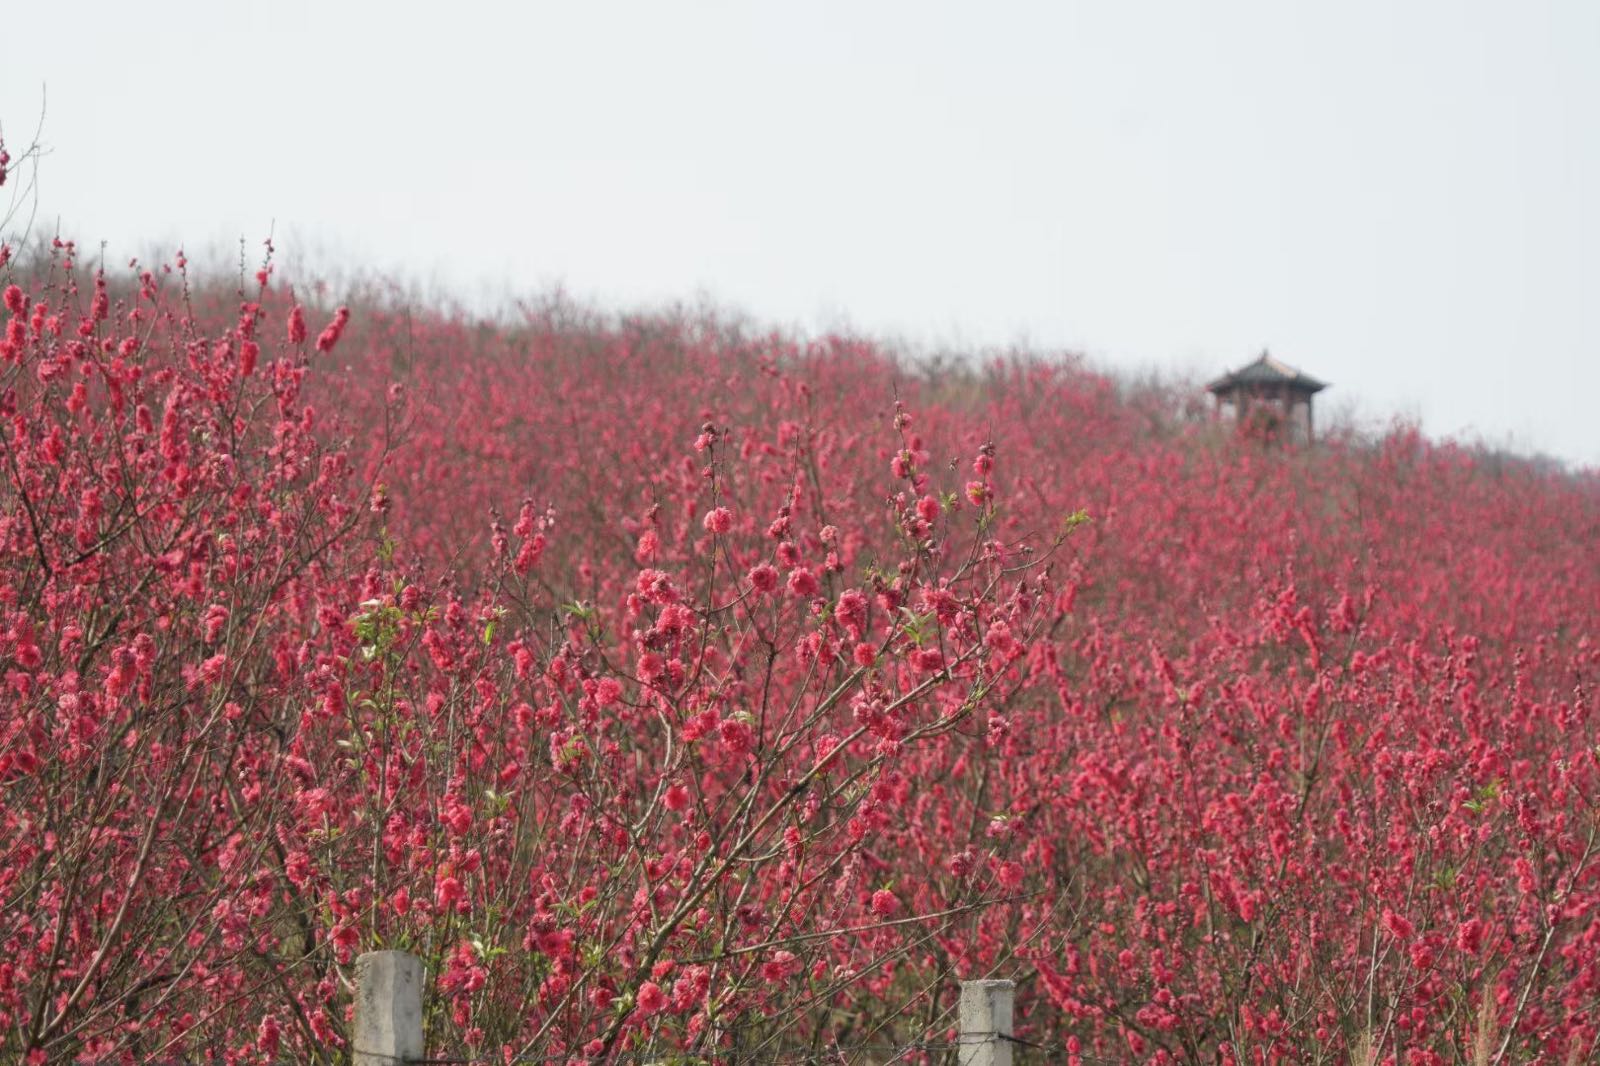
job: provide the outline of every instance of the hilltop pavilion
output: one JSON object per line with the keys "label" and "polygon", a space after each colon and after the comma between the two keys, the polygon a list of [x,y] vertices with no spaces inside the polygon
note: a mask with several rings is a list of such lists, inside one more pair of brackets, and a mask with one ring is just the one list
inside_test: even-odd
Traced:
{"label": "hilltop pavilion", "polygon": [[1210,383],[1206,389],[1214,395],[1219,414],[1225,407],[1231,407],[1234,419],[1242,427],[1252,427],[1274,437],[1280,436],[1309,443],[1315,438],[1311,398],[1328,384],[1272,357],[1266,350],[1257,360]]}

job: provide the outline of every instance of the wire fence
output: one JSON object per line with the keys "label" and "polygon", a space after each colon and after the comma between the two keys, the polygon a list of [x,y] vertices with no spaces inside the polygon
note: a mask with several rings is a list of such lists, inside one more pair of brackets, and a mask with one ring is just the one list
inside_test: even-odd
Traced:
{"label": "wire fence", "polygon": [[[963,1042],[915,1042],[901,1043],[865,1043],[746,1052],[727,1048],[708,1051],[623,1050],[609,1052],[601,1058],[586,1057],[580,1052],[504,1057],[462,1055],[404,1059],[376,1054],[372,1058],[400,1066],[548,1066],[555,1063],[615,1062],[647,1066],[818,1066],[890,1066],[897,1063],[927,1063],[933,1066],[958,1063]],[[1039,1042],[999,1032],[992,1038],[1011,1044],[1015,1066],[1064,1061],[1069,1054],[1088,1066],[1127,1062],[1125,1057],[1108,1057],[1071,1048],[1063,1042]]]}
{"label": "wire fence", "polygon": [[[423,1021],[421,961],[403,951],[372,952],[358,959],[355,1011],[348,1045],[325,1049],[309,1061],[317,1066],[539,1066],[617,1063],[633,1066],[909,1066],[1030,1066],[1047,1062],[1071,1061],[1092,1066],[1125,1060],[1082,1051],[1074,1038],[1066,1041],[1035,1040],[1013,1034],[1014,982],[1003,979],[963,980],[954,1024],[941,1039],[890,1041],[881,1037],[848,1044],[824,1041],[818,1035],[808,1046],[782,1046],[776,1033],[766,1042],[739,1042],[740,1034],[701,1035],[687,1047],[604,1048],[591,1052],[594,1044],[554,1053],[513,1055],[466,1049],[450,1052],[426,1049]],[[195,1049],[186,1054],[133,1058],[137,1066],[215,1066],[229,1058],[218,1051]],[[78,1066],[127,1066],[127,1057]]]}
{"label": "wire fence", "polygon": [[[889,1066],[914,1063],[941,1066],[958,1063],[961,1042],[867,1043],[783,1049],[763,1052],[743,1052],[732,1048],[695,1052],[660,1050],[614,1050],[601,1057],[584,1056],[581,1052],[510,1056],[455,1054],[403,1057],[355,1048],[349,1051],[373,1061],[402,1066],[549,1066],[556,1063],[622,1063],[631,1066],[856,1066]],[[1012,1045],[1014,1066],[1023,1066],[1064,1061],[1069,1052],[1087,1066],[1097,1066],[1128,1061],[1079,1051],[1071,1052],[1063,1042],[1042,1043],[1004,1034],[994,1035]],[[213,1066],[223,1060],[219,1057],[167,1057],[135,1058],[136,1066]],[[127,1066],[126,1058],[79,1062],[78,1066]],[[286,1059],[269,1066],[292,1066]],[[324,1062],[340,1061],[335,1056]]]}

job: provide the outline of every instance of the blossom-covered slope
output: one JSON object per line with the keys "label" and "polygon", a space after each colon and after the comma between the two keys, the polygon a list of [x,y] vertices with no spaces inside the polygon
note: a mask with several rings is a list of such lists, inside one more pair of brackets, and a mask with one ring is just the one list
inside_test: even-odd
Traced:
{"label": "blossom-covered slope", "polygon": [[96,280],[62,246],[52,262],[4,280],[0,367],[4,478],[0,486],[0,1059],[343,1061],[353,957],[376,947],[412,950],[428,965],[430,1048],[485,1060],[684,1054],[715,1062],[950,1038],[958,980],[995,974],[1019,981],[1016,1033],[1069,1062],[1590,1062],[1600,1038],[1599,488],[1592,474],[1554,474],[1425,441],[1412,431],[1291,450],[1240,438],[1154,391],[1131,396],[1078,367],[1022,358],[929,374],[862,341],[751,335],[707,317],[594,318],[562,305],[492,325],[372,299],[340,313],[298,307],[265,269],[247,294],[189,287],[181,268]]}

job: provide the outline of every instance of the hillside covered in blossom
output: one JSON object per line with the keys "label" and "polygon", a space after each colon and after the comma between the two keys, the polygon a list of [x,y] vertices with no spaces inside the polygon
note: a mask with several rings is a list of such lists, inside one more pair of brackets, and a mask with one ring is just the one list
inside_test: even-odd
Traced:
{"label": "hillside covered in blossom", "polygon": [[859,339],[772,336],[702,315],[602,315],[556,301],[488,322],[368,294],[335,309],[261,271],[243,287],[157,263],[98,273],[65,244],[27,265],[0,264],[0,680],[0,1061],[346,1062],[352,959],[380,947],[413,951],[427,964],[429,1048],[472,1061],[873,1061],[863,1047],[926,1045],[897,1061],[947,1062],[959,979],[997,975],[1018,981],[1016,1031],[1043,1061],[1182,1063],[1584,1063],[1600,1051],[1600,479],[1428,441],[1411,429],[1290,448],[1233,433],[1181,390],[1131,389],[1069,361],[1020,356],[930,369]]}

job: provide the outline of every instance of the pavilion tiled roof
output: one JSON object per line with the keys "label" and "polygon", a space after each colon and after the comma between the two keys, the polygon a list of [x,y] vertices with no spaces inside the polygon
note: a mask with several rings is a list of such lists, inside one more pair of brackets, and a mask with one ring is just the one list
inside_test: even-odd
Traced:
{"label": "pavilion tiled roof", "polygon": [[1254,362],[1220,377],[1207,386],[1208,391],[1215,393],[1223,392],[1242,385],[1285,384],[1294,390],[1310,394],[1326,388],[1327,384],[1274,358],[1264,350],[1262,355]]}

